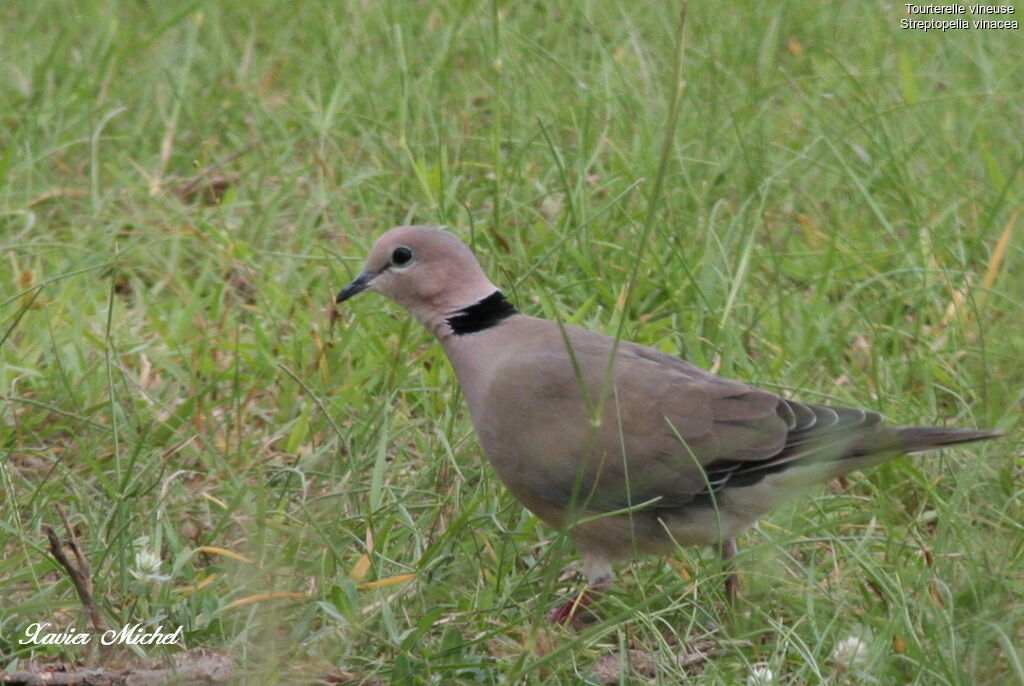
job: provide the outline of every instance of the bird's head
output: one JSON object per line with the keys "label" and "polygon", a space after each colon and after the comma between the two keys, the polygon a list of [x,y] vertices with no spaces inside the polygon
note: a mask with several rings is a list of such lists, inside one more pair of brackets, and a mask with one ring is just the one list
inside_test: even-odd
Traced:
{"label": "bird's head", "polygon": [[364,291],[378,292],[389,297],[404,307],[425,324],[478,301],[493,293],[497,289],[487,278],[470,249],[455,235],[440,228],[428,226],[403,226],[390,229],[378,239],[371,250],[361,274],[337,294],[336,302],[341,303]]}

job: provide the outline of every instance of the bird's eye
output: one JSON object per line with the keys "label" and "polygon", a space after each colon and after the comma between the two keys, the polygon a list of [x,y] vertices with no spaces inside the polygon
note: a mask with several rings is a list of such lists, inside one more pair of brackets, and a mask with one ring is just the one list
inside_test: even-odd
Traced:
{"label": "bird's eye", "polygon": [[411,249],[405,246],[399,246],[394,249],[391,258],[392,265],[399,267],[405,266],[411,262],[413,258],[413,253]]}

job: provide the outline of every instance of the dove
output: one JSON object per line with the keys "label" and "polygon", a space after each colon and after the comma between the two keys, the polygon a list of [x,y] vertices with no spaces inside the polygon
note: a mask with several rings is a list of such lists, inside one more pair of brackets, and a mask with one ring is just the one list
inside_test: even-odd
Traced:
{"label": "dove", "polygon": [[684,360],[640,344],[521,313],[487,277],[473,253],[454,233],[432,226],[401,226],[386,231],[373,245],[362,272],[336,295],[337,304],[363,292],[377,292],[397,302],[439,340],[454,370],[485,456],[504,485],[524,506],[551,527],[565,531],[580,554],[587,588],[548,614],[553,622],[577,622],[578,613],[612,582],[614,562],[645,554],[667,555],[683,546],[711,546],[726,560],[726,593],[733,600],[740,586],[731,560],[737,553],[736,538],[779,505],[830,479],[901,455],[998,437],[999,430],[887,425],[878,412],[847,407],[801,402],[710,373]]}

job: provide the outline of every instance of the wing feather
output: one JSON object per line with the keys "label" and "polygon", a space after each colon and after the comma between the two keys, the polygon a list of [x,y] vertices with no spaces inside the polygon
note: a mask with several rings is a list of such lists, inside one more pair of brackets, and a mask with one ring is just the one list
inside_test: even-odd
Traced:
{"label": "wing feather", "polygon": [[[506,386],[490,412],[502,421],[489,421],[487,413],[474,419],[488,456],[509,488],[525,497],[537,497],[560,507],[573,506],[596,511],[608,511],[654,501],[656,509],[680,507],[721,488],[755,481],[805,459],[838,459],[856,450],[853,438],[872,431],[881,418],[874,412],[796,402],[707,372],[683,360],[640,345],[621,341],[607,398],[600,397],[613,339],[573,327],[565,327],[575,362],[565,353],[562,331],[538,328],[535,353],[518,352],[500,372]],[[599,422],[593,422],[592,409],[604,408]]]}

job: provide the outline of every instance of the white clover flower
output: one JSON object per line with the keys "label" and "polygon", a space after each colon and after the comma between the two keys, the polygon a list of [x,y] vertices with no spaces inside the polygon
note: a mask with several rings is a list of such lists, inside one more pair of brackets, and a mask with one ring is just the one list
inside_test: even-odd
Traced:
{"label": "white clover flower", "polygon": [[864,665],[867,659],[868,653],[868,646],[863,640],[855,636],[850,636],[839,641],[834,648],[831,656],[831,660],[838,669],[856,669]]}
{"label": "white clover flower", "polygon": [[169,580],[170,576],[160,574],[162,563],[160,556],[150,549],[146,547],[142,547],[135,553],[135,568],[128,571],[137,579],[143,581],[161,582]]}
{"label": "white clover flower", "polygon": [[774,672],[767,665],[754,665],[746,680],[746,686],[773,686],[777,683]]}

